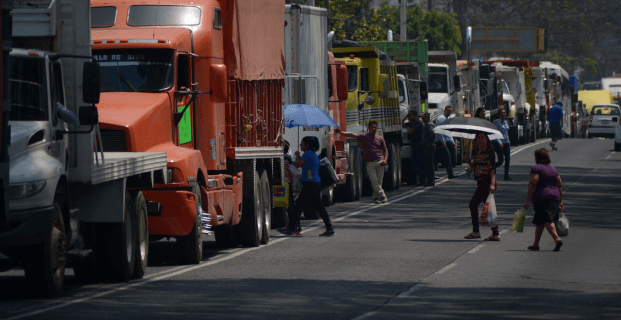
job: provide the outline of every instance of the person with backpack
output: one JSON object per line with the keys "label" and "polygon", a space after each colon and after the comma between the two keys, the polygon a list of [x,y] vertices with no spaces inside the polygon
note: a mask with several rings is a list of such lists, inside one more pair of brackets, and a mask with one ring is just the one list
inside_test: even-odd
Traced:
{"label": "person with backpack", "polygon": [[302,168],[302,189],[296,202],[294,212],[290,219],[287,229],[281,232],[287,235],[294,236],[300,236],[301,232],[296,231],[296,224],[299,220],[304,209],[315,208],[317,212],[324,222],[326,230],[319,236],[333,236],[335,233],[328,213],[323,204],[321,197],[321,181],[319,173],[320,160],[316,153],[319,149],[320,145],[317,137],[309,136],[305,136],[300,143],[300,150],[304,153],[300,156],[299,151],[295,151],[297,159],[294,164],[296,168]]}

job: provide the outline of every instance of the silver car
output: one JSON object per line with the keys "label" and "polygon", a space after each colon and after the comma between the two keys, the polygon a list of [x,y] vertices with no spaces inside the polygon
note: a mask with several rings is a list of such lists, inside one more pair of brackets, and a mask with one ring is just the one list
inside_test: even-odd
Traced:
{"label": "silver car", "polygon": [[615,128],[621,116],[621,110],[618,105],[610,104],[603,104],[601,105],[594,105],[591,110],[587,130],[587,135],[589,138],[594,137],[615,137]]}

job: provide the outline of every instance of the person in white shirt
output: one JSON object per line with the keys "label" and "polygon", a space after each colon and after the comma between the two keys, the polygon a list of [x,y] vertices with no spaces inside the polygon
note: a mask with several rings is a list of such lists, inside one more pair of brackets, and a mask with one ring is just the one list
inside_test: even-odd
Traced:
{"label": "person in white shirt", "polygon": [[[436,134],[435,142],[436,146],[435,160],[436,162],[440,161],[446,167],[448,178],[452,179],[456,177],[453,172],[451,160],[451,155],[454,148],[454,143],[452,137],[439,134]],[[452,112],[452,106],[445,106],[444,113],[437,118],[435,126],[439,126],[445,121],[446,121]]]}

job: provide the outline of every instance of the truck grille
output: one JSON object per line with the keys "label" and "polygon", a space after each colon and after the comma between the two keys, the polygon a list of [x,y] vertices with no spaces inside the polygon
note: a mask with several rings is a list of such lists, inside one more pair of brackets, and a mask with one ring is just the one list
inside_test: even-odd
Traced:
{"label": "truck grille", "polygon": [[109,130],[103,129],[99,131],[101,131],[101,135],[103,146],[105,152],[128,152],[126,137],[125,132],[120,130]]}

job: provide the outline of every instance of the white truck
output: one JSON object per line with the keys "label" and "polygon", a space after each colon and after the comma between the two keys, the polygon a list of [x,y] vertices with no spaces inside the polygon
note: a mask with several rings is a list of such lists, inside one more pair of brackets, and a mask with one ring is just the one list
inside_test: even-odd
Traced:
{"label": "white truck", "polygon": [[530,106],[527,102],[525,84],[524,71],[517,67],[503,65],[500,63],[495,63],[496,72],[500,74],[502,81],[503,99],[507,113],[507,117],[510,121],[509,138],[512,146],[526,143],[525,137],[530,137],[530,125],[528,121]]}
{"label": "white truck", "polygon": [[13,49],[10,56],[11,138],[10,148],[9,229],[0,233],[0,252],[4,255],[4,270],[14,265],[22,266],[33,293],[43,296],[55,296],[62,290],[66,268],[72,266],[77,279],[94,279],[100,275],[123,281],[143,277],[147,266],[148,248],[147,203],[138,188],[152,186],[154,182],[165,183],[168,179],[166,155],[162,153],[114,153],[102,152],[96,104],[99,99],[99,68],[90,56],[90,1],[62,0],[16,3],[13,12]]}
{"label": "white truck", "polygon": [[457,59],[456,52],[452,51],[428,51],[429,71],[427,78],[427,82],[429,94],[428,101],[428,111],[431,115],[431,121],[435,121],[443,112],[445,107],[449,105],[453,107],[453,113],[459,115],[463,115],[463,110],[459,110],[458,95],[461,89],[460,79],[457,68]]}

